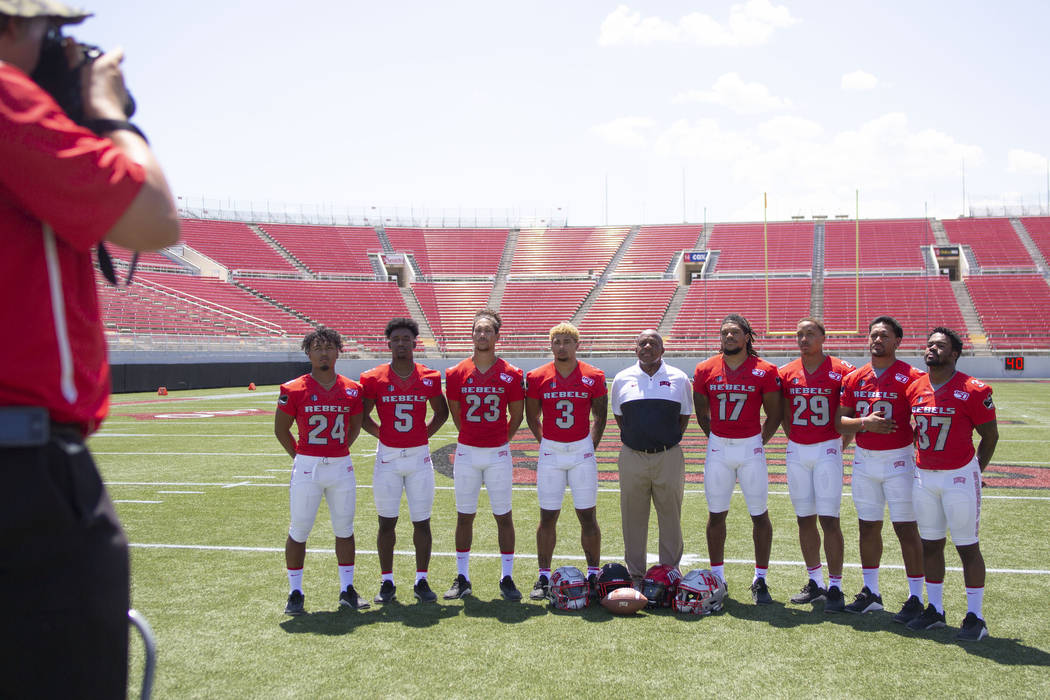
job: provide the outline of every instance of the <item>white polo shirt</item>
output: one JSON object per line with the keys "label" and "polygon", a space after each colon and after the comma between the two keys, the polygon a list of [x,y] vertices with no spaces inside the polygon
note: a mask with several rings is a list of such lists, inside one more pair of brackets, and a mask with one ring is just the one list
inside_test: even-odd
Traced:
{"label": "white polo shirt", "polygon": [[656,451],[677,445],[681,441],[680,415],[691,415],[693,411],[691,385],[688,376],[682,371],[662,361],[657,370],[651,377],[641,369],[640,363],[636,363],[616,374],[610,393],[613,414],[621,417],[621,440],[629,448],[641,451]]}

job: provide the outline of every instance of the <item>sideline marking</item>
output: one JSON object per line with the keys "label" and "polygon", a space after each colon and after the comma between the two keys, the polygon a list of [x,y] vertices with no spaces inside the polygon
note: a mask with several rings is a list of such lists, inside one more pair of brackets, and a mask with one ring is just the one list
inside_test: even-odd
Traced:
{"label": "sideline marking", "polygon": [[131,500],[127,499],[123,500],[118,500],[114,499],[112,503],[124,503],[147,504],[158,504],[163,503],[163,501],[155,500]]}
{"label": "sideline marking", "polygon": [[[148,549],[181,549],[203,551],[218,551],[266,553],[284,553],[284,547],[262,547],[145,543],[130,543],[130,547]],[[1036,575],[1050,575],[1050,570],[1034,569],[988,568],[989,573]],[[481,552],[471,551],[471,557],[494,559],[503,556],[497,552]],[[770,565],[785,566],[806,566],[803,561],[771,561]],[[707,557],[696,554],[687,554],[683,556],[683,563],[687,558],[691,562],[706,561]],[[334,549],[314,548],[307,548],[307,553],[329,554],[334,555]],[[536,553],[517,552],[514,559],[536,559]],[[738,564],[754,564],[753,559],[726,559],[725,563]],[[557,560],[570,560],[575,561],[584,560],[583,556],[558,556],[553,557]],[[452,558],[456,556],[456,552],[432,552],[432,556]],[[414,550],[395,550],[394,554],[401,556],[415,556]],[[904,565],[882,564],[880,568],[903,570]],[[357,555],[377,555],[378,551],[357,549]],[[843,566],[853,569],[861,569],[860,563],[849,562]],[[647,560],[654,563],[658,561],[658,554],[648,553]],[[946,567],[947,571],[962,572],[962,567]]]}

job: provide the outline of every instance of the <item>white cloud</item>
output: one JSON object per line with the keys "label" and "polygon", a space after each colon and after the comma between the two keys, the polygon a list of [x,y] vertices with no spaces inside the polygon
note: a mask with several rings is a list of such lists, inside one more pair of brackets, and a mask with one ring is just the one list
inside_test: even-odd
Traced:
{"label": "white cloud", "polygon": [[876,88],[879,82],[877,77],[862,70],[857,70],[850,73],[844,74],[841,79],[841,89],[851,91],[867,91]]}
{"label": "white cloud", "polygon": [[638,148],[646,146],[648,142],[648,138],[643,132],[647,131],[656,125],[655,121],[649,118],[641,117],[620,117],[609,122],[591,127],[591,131],[610,144],[631,148]]}
{"label": "white cloud", "polygon": [[697,158],[707,162],[730,163],[735,158],[758,154],[759,148],[748,135],[740,132],[723,130],[715,119],[701,119],[691,124],[686,120],[677,120],[659,135],[654,144],[654,149],[658,155],[678,157]]}
{"label": "white cloud", "polygon": [[602,21],[598,44],[604,46],[627,45],[646,45],[656,43],[688,43],[711,47],[755,46],[767,42],[776,29],[788,27],[798,22],[784,5],[773,5],[769,0],[749,0],[731,6],[728,19],[724,22],[719,22],[709,15],[695,12],[683,16],[675,22],[657,16],[643,17],[640,12],[633,11],[626,5],[620,5]]}
{"label": "white cloud", "polygon": [[1047,171],[1047,157],[1043,155],[1015,148],[1008,151],[1008,163],[1007,172],[1014,173],[1032,175],[1044,175]]}
{"label": "white cloud", "polygon": [[725,106],[740,114],[753,114],[785,108],[791,104],[788,100],[771,95],[769,89],[763,84],[756,82],[745,82],[735,71],[719,76],[709,91],[692,90],[680,93],[673,98],[673,103],[691,103],[695,102],[715,104]]}
{"label": "white cloud", "polygon": [[781,143],[813,141],[823,133],[823,126],[813,121],[795,116],[779,116],[760,124],[757,128],[757,134],[767,140]]}

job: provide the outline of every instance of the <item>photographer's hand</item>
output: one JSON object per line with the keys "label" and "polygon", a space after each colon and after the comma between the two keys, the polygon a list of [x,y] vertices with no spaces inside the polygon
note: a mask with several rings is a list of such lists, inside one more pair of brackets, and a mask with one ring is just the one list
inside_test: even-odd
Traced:
{"label": "photographer's hand", "polygon": [[[120,65],[124,57],[123,49],[118,48],[103,55],[96,60],[85,63],[80,74],[85,117],[89,119],[113,119],[122,120],[126,119],[124,107],[128,100],[128,95]],[[71,42],[80,61],[84,61],[80,47]],[[67,45],[67,56],[71,49]]]}

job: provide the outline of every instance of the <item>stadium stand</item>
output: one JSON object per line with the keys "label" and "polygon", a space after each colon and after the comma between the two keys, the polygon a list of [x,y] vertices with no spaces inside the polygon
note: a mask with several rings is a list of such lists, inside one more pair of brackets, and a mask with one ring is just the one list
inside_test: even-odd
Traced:
{"label": "stadium stand", "polygon": [[1050,262],[1050,217],[1026,217],[1021,219],[1022,224],[1037,247],[1043,256],[1044,261]]}
{"label": "stadium stand", "polygon": [[695,249],[704,227],[696,225],[641,226],[630,247],[617,266],[614,275],[621,276],[648,274],[661,274],[667,272],[670,263],[679,251]]}
{"label": "stadium stand", "polygon": [[970,277],[965,282],[989,341],[994,349],[1008,349],[1050,348],[1050,317],[1046,312],[1050,307],[1050,287],[1040,275],[1004,275],[985,275]]}
{"label": "stadium stand", "polygon": [[429,276],[439,275],[495,275],[509,234],[507,229],[461,229],[388,228],[384,230],[394,250],[413,254],[421,274]]}
{"label": "stadium stand", "polygon": [[372,227],[348,227],[272,224],[260,224],[262,229],[312,272],[367,275],[371,276],[373,272],[368,256],[368,252],[378,252],[383,248]]}
{"label": "stadium stand", "polygon": [[444,351],[468,351],[472,348],[471,329],[474,313],[487,306],[492,287],[491,282],[416,282],[412,288],[440,349]]}
{"label": "stadium stand", "polygon": [[[967,348],[973,348],[967,337],[966,325],[948,279],[943,276],[860,277],[860,312],[857,314],[855,278],[827,278],[824,282],[824,322],[829,334],[826,346],[830,352],[846,349],[863,352],[867,345],[866,336],[868,323],[877,316],[887,314],[897,319],[904,329],[904,335],[899,352],[911,354],[923,346],[927,332],[931,327],[943,325],[954,329],[962,335]],[[855,329],[858,334],[846,336],[834,335],[830,331],[847,331]]]}
{"label": "stadium stand", "polygon": [[946,234],[951,242],[970,246],[982,270],[1035,270],[1034,262],[1007,218],[983,218],[981,219],[959,219],[942,221]]}
{"label": "stadium stand", "polygon": [[[763,241],[763,223],[729,223],[714,225],[707,247],[711,250],[721,250],[715,270],[718,274],[736,272],[753,272],[766,270],[766,259]],[[811,270],[813,264],[814,226],[813,222],[781,222],[767,224],[768,254],[769,268],[778,272],[802,272]]]}
{"label": "stadium stand", "polygon": [[298,270],[278,253],[246,224],[237,222],[184,219],[181,223],[181,242],[232,270],[254,270],[298,274]]}
{"label": "stadium stand", "polygon": [[602,287],[596,300],[579,324],[581,339],[589,350],[632,353],[635,336],[643,330],[658,327],[677,287],[677,282],[668,280],[634,280],[630,281],[609,281]]}
{"label": "stadium stand", "polygon": [[[922,246],[934,244],[934,240],[929,222],[925,219],[905,219],[901,220],[863,220],[859,222],[860,266],[863,271],[887,271],[916,272],[924,270],[925,265],[921,251]],[[824,268],[827,272],[856,270],[857,222],[853,221],[829,221],[825,223]]]}
{"label": "stadium stand", "polygon": [[566,275],[596,273],[603,272],[630,230],[626,227],[593,228],[525,229],[520,231],[510,273],[514,277]]}
{"label": "stadium stand", "polygon": [[349,343],[357,342],[366,351],[382,353],[387,350],[383,330],[390,317],[410,315],[396,283],[383,281],[313,281],[251,278],[240,281],[243,285],[278,303],[304,314],[315,323],[327,325],[339,331]]}
{"label": "stadium stand", "polygon": [[668,348],[676,351],[695,350],[702,352],[716,352],[719,346],[719,330],[722,319],[729,313],[738,313],[747,318],[756,334],[755,344],[761,354],[772,350],[795,349],[794,333],[798,320],[809,315],[810,307],[811,283],[809,279],[769,279],[769,322],[766,321],[766,292],[764,279],[724,279],[696,281],[690,286],[666,343]]}
{"label": "stadium stand", "polygon": [[[190,269],[175,262],[158,252],[141,252],[137,264],[137,270],[150,270],[167,272],[179,274],[190,274]],[[129,265],[133,256],[132,252],[113,245],[106,245],[112,259],[122,261]]]}
{"label": "stadium stand", "polygon": [[[500,344],[504,351],[540,351],[549,350],[549,329],[558,323],[570,320],[594,286],[594,282],[585,280],[526,281],[511,280],[507,284],[499,311],[503,320]],[[583,337],[582,342],[586,345],[588,340]]]}

